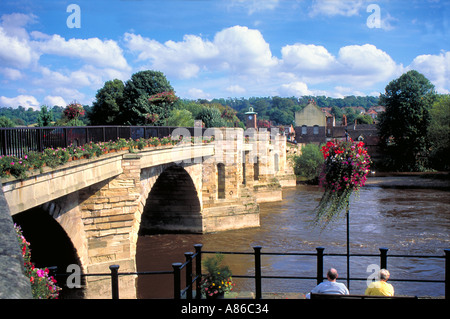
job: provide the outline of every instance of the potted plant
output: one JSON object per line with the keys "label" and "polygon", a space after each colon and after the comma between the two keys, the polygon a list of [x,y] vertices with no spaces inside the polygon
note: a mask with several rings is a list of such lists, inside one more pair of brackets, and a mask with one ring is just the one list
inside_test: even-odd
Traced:
{"label": "potted plant", "polygon": [[202,294],[208,299],[223,298],[225,293],[231,291],[234,285],[232,282],[232,273],[228,266],[223,264],[224,254],[217,254],[213,257],[210,257],[205,259],[202,263],[207,272],[202,278],[201,287]]}

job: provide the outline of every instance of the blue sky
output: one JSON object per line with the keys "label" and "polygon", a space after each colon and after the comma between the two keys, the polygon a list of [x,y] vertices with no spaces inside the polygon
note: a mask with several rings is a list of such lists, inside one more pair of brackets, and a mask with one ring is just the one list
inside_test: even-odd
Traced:
{"label": "blue sky", "polygon": [[[406,1],[368,0],[178,0],[122,0],[70,1],[0,0],[0,107],[16,107],[20,105],[37,109],[42,105],[65,105],[75,100],[84,104],[91,104],[104,82],[116,78],[126,81],[136,72],[148,69],[162,71],[171,83],[179,97],[188,99],[266,96],[287,96],[320,95],[339,97],[350,95],[379,95],[388,83],[408,70],[415,69],[424,74],[435,86],[438,93],[450,93],[450,2],[442,0]],[[71,4],[77,5],[79,10],[72,10]]]}

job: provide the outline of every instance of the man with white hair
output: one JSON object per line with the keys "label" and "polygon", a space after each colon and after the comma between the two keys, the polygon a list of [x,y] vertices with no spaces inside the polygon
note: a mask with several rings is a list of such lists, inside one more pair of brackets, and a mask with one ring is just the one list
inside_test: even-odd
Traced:
{"label": "man with white hair", "polygon": [[390,275],[389,271],[385,269],[381,269],[379,273],[379,281],[373,282],[369,285],[365,292],[365,295],[376,296],[394,296],[394,289],[392,285],[386,282],[389,279]]}

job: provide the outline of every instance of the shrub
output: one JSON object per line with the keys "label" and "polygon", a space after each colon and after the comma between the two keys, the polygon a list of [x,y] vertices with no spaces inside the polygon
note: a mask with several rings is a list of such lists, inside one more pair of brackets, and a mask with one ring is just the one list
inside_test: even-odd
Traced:
{"label": "shrub", "polygon": [[294,173],[298,176],[303,177],[309,181],[317,182],[324,161],[323,156],[318,145],[312,144],[308,144],[302,147],[302,154],[299,156],[294,156]]}

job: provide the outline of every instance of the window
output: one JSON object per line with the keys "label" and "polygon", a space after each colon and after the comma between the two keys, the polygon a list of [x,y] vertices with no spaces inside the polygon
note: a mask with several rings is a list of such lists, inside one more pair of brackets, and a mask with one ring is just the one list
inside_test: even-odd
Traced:
{"label": "window", "polygon": [[314,135],[318,135],[319,133],[319,126],[318,125],[314,125],[313,129],[313,133]]}
{"label": "window", "polygon": [[307,133],[307,126],[306,125],[302,125],[302,129],[301,133],[302,135],[306,135]]}
{"label": "window", "polygon": [[219,163],[217,166],[218,178],[218,198],[220,199],[224,199],[225,197],[225,166],[223,163]]}

